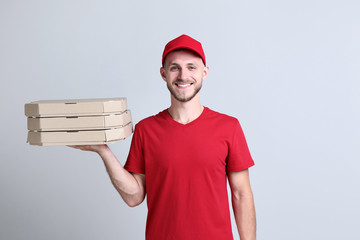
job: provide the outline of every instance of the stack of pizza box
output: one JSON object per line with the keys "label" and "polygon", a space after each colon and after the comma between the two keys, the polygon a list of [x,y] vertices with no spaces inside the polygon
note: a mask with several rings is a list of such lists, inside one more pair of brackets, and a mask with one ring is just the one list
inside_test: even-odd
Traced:
{"label": "stack of pizza box", "polygon": [[90,145],[108,143],[123,140],[132,134],[133,128],[131,113],[127,106],[126,98],[105,98],[101,99],[86,99],[64,100],[44,100],[32,102],[25,104],[25,114],[28,118],[27,126],[29,131],[27,140],[29,144],[42,146],[57,145]]}

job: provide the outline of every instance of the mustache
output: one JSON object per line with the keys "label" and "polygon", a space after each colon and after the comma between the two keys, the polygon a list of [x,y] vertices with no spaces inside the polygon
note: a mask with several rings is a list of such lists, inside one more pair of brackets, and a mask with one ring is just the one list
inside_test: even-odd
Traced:
{"label": "mustache", "polygon": [[178,84],[190,84],[195,82],[193,81],[186,81],[182,80],[178,80],[173,83]]}

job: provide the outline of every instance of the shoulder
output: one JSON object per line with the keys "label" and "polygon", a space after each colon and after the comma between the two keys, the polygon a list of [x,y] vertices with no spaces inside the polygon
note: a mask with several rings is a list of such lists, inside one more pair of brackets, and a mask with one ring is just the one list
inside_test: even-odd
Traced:
{"label": "shoulder", "polygon": [[222,124],[231,125],[238,125],[239,123],[238,119],[235,117],[219,112],[218,112],[206,107],[205,110],[206,108],[207,113],[207,117],[209,120],[216,121]]}
{"label": "shoulder", "polygon": [[146,128],[149,126],[153,126],[158,124],[166,120],[167,109],[164,110],[155,115],[150,116],[145,118],[138,122],[135,126],[135,128],[141,129]]}

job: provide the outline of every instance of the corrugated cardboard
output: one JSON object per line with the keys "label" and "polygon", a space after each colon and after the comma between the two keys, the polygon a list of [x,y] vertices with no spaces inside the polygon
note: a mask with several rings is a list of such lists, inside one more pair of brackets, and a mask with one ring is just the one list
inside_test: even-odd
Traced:
{"label": "corrugated cardboard", "polygon": [[133,130],[133,126],[132,121],[123,127],[111,129],[101,130],[93,130],[71,131],[46,131],[40,132],[28,131],[28,140],[29,144],[34,145],[44,146],[57,145],[83,145],[102,144],[122,140],[126,138],[131,135]]}
{"label": "corrugated cardboard", "polygon": [[25,115],[29,117],[39,117],[62,116],[72,116],[95,115],[99,115],[117,113],[127,110],[127,103],[126,98],[100,98],[98,99],[84,99],[62,100],[42,100],[29,103],[25,104]]}
{"label": "corrugated cardboard", "polygon": [[109,115],[91,116],[80,116],[58,117],[28,117],[28,130],[35,131],[51,131],[70,130],[103,129],[114,128],[123,126],[132,121],[130,109],[126,111],[121,113]]}

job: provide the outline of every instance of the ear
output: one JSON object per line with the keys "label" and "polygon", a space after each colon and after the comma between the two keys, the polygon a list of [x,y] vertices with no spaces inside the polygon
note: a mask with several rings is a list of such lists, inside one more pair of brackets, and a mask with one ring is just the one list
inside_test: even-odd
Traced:
{"label": "ear", "polygon": [[160,73],[163,80],[166,81],[166,75],[164,67],[161,67],[160,69]]}
{"label": "ear", "polygon": [[203,79],[204,81],[207,77],[209,72],[209,67],[207,66],[205,66],[203,70]]}

